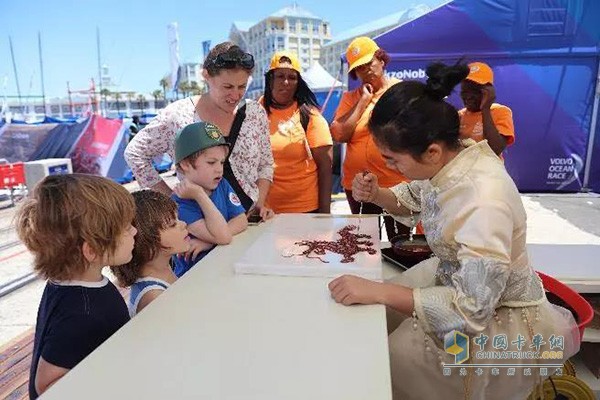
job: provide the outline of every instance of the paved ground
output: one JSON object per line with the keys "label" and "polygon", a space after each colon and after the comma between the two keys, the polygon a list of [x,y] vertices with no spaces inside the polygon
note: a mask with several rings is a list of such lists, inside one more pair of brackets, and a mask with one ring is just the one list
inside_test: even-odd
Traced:
{"label": "paved ground", "polygon": [[537,203],[544,208],[555,213],[575,226],[586,232],[600,236],[600,195],[594,194],[575,194],[553,195],[546,194],[532,195],[527,196],[531,201]]}
{"label": "paved ground", "polygon": [[[542,195],[528,194],[522,196],[528,216],[528,242],[533,243],[584,244],[600,244],[600,196],[593,194],[582,194]],[[0,345],[34,325],[39,301],[45,284],[41,281],[37,280],[0,299]],[[31,271],[31,257],[22,245],[0,251],[0,286],[16,276]],[[8,226],[15,209],[0,210],[0,245],[12,239],[12,233],[1,232],[1,228]],[[332,211],[337,214],[346,214],[350,212],[348,205],[343,196],[335,196]],[[133,191],[136,184],[128,185]]]}

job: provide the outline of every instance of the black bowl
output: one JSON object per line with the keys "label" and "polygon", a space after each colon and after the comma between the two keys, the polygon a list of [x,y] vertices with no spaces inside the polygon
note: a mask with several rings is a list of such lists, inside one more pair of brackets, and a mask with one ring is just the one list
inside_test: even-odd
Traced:
{"label": "black bowl", "polygon": [[400,234],[391,239],[392,248],[394,252],[400,259],[404,259],[409,262],[415,264],[428,258],[433,254],[425,238],[425,235],[420,234],[414,235],[412,241],[409,240],[409,234]]}

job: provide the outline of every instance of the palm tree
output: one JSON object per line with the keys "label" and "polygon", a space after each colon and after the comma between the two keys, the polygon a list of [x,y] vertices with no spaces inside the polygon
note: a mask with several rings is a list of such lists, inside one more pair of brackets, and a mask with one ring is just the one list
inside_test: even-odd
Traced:
{"label": "palm tree", "polygon": [[138,105],[142,115],[144,114],[145,99],[144,95],[140,94],[137,97]]}
{"label": "palm tree", "polygon": [[190,84],[188,81],[181,81],[178,86],[178,90],[182,93],[183,97],[187,97],[191,89]]}
{"label": "palm tree", "polygon": [[117,91],[117,92],[114,93],[115,103],[116,101],[117,114],[119,118],[120,115],[120,105],[121,93]]}
{"label": "palm tree", "polygon": [[163,92],[161,90],[157,89],[158,90],[154,90],[151,94],[151,97],[152,95],[155,101],[156,101],[162,98],[163,94]]}
{"label": "palm tree", "polygon": [[104,88],[100,91],[101,101],[101,109],[104,109],[106,112],[107,106],[107,96],[108,98],[111,94],[110,90],[106,88]]}
{"label": "palm tree", "polygon": [[170,85],[168,80],[167,77],[163,77],[159,82],[160,86],[162,87],[163,93],[163,97],[166,101],[167,97],[166,94],[166,90]]}
{"label": "palm tree", "polygon": [[190,92],[194,95],[199,95],[203,93],[203,89],[196,81],[192,81],[190,85]]}
{"label": "palm tree", "polygon": [[155,109],[158,108],[158,101],[162,98],[163,94],[163,93],[161,90],[157,89],[158,90],[154,90],[151,94],[153,96],[154,100],[154,105]]}

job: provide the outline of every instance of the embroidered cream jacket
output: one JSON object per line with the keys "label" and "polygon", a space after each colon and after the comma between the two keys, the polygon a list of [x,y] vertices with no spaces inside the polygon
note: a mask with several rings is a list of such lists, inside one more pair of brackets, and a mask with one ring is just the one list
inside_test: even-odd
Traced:
{"label": "embroidered cream jacket", "polygon": [[[427,181],[415,181],[400,184],[392,188],[399,203],[420,216],[428,242],[439,262],[436,275],[437,286],[413,290],[415,310],[426,331],[434,333],[441,338],[448,332],[455,329],[463,332],[474,333],[484,330],[498,307],[521,307],[538,305],[544,301],[545,296],[541,282],[529,263],[526,246],[526,214],[517,189],[501,161],[493,152],[485,140],[478,143],[466,139],[464,149],[434,177]],[[408,225],[410,217],[394,216],[400,221]]]}

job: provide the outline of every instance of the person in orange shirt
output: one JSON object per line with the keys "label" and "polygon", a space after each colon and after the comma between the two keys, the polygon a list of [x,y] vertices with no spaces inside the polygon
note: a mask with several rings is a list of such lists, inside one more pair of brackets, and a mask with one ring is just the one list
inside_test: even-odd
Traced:
{"label": "person in orange shirt", "polygon": [[320,114],[316,97],[302,78],[300,64],[295,54],[287,51],[280,51],[273,56],[268,71],[265,75],[265,91],[260,101],[267,113],[269,121],[271,146],[274,159],[274,175],[266,203],[277,213],[330,212],[332,176],[332,140],[328,124],[324,117]]}
{"label": "person in orange shirt", "polygon": [[493,81],[494,77],[492,69],[486,64],[481,62],[475,62],[468,65],[470,70],[469,74],[461,85],[461,97],[465,107],[458,112],[461,120],[460,129],[460,138],[471,138],[477,141],[486,140],[494,152],[500,156],[507,146],[514,143],[514,127],[511,108],[494,102],[496,97]]}
{"label": "person in orange shirt", "polygon": [[[352,198],[352,181],[357,174],[362,174],[367,171],[376,175],[379,183],[382,187],[389,188],[407,180],[402,174],[387,167],[385,162],[375,144],[367,125],[372,111],[377,101],[390,87],[399,82],[399,80],[385,77],[385,67],[390,61],[390,56],[371,39],[367,37],[358,37],[352,41],[347,49],[346,55],[349,65],[349,76],[355,79],[360,79],[362,85],[352,91],[345,92],[342,97],[331,126],[331,132],[334,139],[338,142],[346,143],[346,153],[343,165],[343,177],[342,181],[352,213],[357,214],[361,211],[361,204]],[[389,239],[400,233],[407,233],[409,228],[386,216],[384,218],[387,234]],[[378,206],[372,203],[363,203],[362,212],[366,214],[380,214],[383,210]]]}

